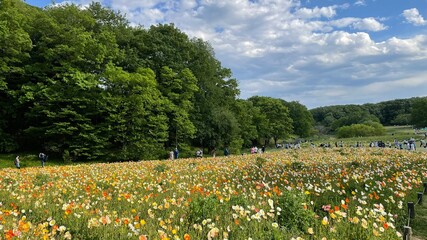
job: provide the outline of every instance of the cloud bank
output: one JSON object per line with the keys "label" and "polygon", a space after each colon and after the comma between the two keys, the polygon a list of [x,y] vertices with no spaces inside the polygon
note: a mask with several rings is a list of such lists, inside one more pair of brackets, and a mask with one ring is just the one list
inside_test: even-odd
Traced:
{"label": "cloud bank", "polygon": [[[397,34],[398,28],[391,23],[390,18],[407,25],[425,26],[427,23],[416,8],[408,9],[403,8],[400,15],[392,16],[380,16],[374,13],[370,16],[351,15],[353,8],[369,8],[368,1],[358,1],[352,4],[321,6],[314,6],[298,0],[174,0],[109,0],[102,3],[125,14],[132,24],[148,27],[153,24],[162,23],[172,23],[190,36],[204,39],[212,44],[218,58],[224,66],[230,68],[239,82],[242,98],[258,95],[282,98],[288,101],[297,100],[311,108],[324,105],[374,102],[423,95],[427,92],[427,71],[424,66],[427,59],[427,35],[421,32],[401,37]],[[90,1],[82,0],[73,2],[84,5]]]}

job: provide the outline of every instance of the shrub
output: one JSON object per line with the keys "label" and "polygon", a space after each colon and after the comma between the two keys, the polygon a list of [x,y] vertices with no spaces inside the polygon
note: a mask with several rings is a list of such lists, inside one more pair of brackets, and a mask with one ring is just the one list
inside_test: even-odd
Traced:
{"label": "shrub", "polygon": [[349,126],[345,126],[341,127],[337,130],[337,137],[340,138],[360,137],[367,136],[377,136],[382,135],[386,132],[385,131],[384,127],[380,124],[375,122],[369,122],[371,123],[361,124],[353,124]]}
{"label": "shrub", "polygon": [[205,197],[199,196],[201,197],[197,197],[190,202],[189,209],[188,219],[190,223],[196,223],[208,218],[213,218],[220,208],[220,202],[217,198],[216,196],[211,196]]}
{"label": "shrub", "polygon": [[307,196],[303,193],[295,191],[284,191],[282,196],[278,197],[277,198],[278,207],[282,208],[281,214],[277,216],[278,224],[285,228],[289,230],[297,230],[303,232],[311,225],[314,220],[315,214],[313,210],[304,207],[304,203],[310,202]]}

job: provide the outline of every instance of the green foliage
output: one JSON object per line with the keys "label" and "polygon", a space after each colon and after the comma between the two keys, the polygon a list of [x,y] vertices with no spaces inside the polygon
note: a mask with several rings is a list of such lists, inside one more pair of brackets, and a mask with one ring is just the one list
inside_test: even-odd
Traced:
{"label": "green foliage", "polygon": [[154,167],[154,170],[160,173],[167,171],[169,168],[165,165],[167,164],[162,163],[157,165]]}
{"label": "green foliage", "polygon": [[353,105],[344,105],[330,106],[311,109],[310,111],[313,115],[316,126],[323,126],[325,131],[327,132],[335,130],[343,126],[347,126],[353,124],[363,123],[369,121],[380,122],[383,126],[412,124],[410,116],[413,106],[418,99],[426,99],[424,98],[411,98],[409,99],[398,99],[375,104]]}
{"label": "green foliage", "polygon": [[415,237],[419,237],[423,236],[425,239],[427,236],[427,220],[426,222],[427,214],[427,202],[424,195],[422,204],[416,206],[416,212],[415,219],[411,221],[411,225],[413,232],[413,236]]}
{"label": "green foliage", "polygon": [[350,168],[356,168],[356,169],[360,167],[361,164],[360,161],[356,161],[357,160],[347,163],[347,167]]}
{"label": "green foliage", "polygon": [[196,132],[196,128],[190,119],[190,111],[193,110],[193,101],[194,93],[198,91],[197,80],[190,70],[186,68],[179,73],[174,73],[173,70],[168,67],[162,67],[158,86],[164,97],[166,97],[168,106],[167,113],[169,120],[168,141],[167,145],[170,147],[175,145],[178,143],[186,142],[190,139],[193,138]]}
{"label": "green foliage", "polygon": [[253,106],[253,103],[249,101],[238,99],[232,107],[233,113],[237,120],[239,124],[239,135],[242,141],[242,145],[249,147],[252,145],[252,140],[257,139],[258,137],[257,126],[255,122],[256,116],[260,116],[260,112],[259,108]]}
{"label": "green foliage", "polygon": [[22,122],[23,109],[19,108],[17,102],[19,99],[19,94],[23,80],[21,77],[25,70],[25,63],[30,57],[29,53],[33,46],[31,37],[25,29],[30,22],[30,8],[21,1],[17,0],[2,0],[0,4],[0,117],[0,151],[5,152],[10,152],[18,149],[19,145],[18,140],[22,132]]}
{"label": "green foliage", "polygon": [[0,152],[4,152],[6,153],[15,151],[18,149],[19,145],[16,143],[11,135],[7,133],[4,133],[2,129],[0,129]]}
{"label": "green foliage", "polygon": [[240,154],[241,152],[241,151],[243,144],[244,140],[240,138],[236,138],[232,140],[229,146],[229,151],[234,154]]}
{"label": "green foliage", "polygon": [[167,136],[167,130],[165,110],[165,102],[157,88],[157,84],[155,80],[154,73],[148,69],[138,69],[136,73],[129,73],[120,68],[108,66],[105,75],[105,91],[102,93],[105,99],[103,104],[107,110],[106,123],[109,129],[111,148],[113,158],[120,160],[136,160],[160,157],[163,151],[163,144]]}
{"label": "green foliage", "polygon": [[309,203],[309,198],[303,193],[295,191],[284,191],[282,196],[276,197],[275,202],[277,202],[277,206],[282,209],[281,214],[277,216],[277,221],[279,225],[289,230],[297,230],[303,232],[312,224],[315,214],[313,210],[304,207],[304,203],[305,204]]}
{"label": "green foliage", "polygon": [[239,143],[235,141],[236,146],[231,146],[231,143],[236,139],[238,139],[239,125],[237,120],[233,113],[229,110],[224,108],[218,108],[211,112],[213,113],[212,122],[213,127],[214,125],[213,131],[214,129],[213,135],[212,133],[213,138],[210,142],[210,146],[214,147],[215,145],[224,146],[239,147]]}
{"label": "green foliage", "polygon": [[369,123],[363,124],[353,124],[349,126],[345,126],[341,127],[337,130],[337,137],[340,138],[358,137],[373,136],[380,136],[385,134],[385,129],[381,124],[373,122]]}
{"label": "green foliage", "polygon": [[40,186],[39,187],[49,182],[50,181],[54,180],[49,178],[51,177],[47,174],[39,173],[35,176],[34,181],[34,183],[32,183],[36,186]]}
{"label": "green foliage", "polygon": [[409,113],[405,114],[400,114],[395,117],[391,122],[391,124],[396,125],[404,126],[405,125],[411,125],[411,114]]}
{"label": "green foliage", "polygon": [[[221,66],[210,44],[200,39],[191,39],[172,24],[159,24],[148,29],[130,26],[124,15],[104,7],[99,3],[92,3],[86,9],[74,4],[55,5],[42,9],[29,6],[20,0],[2,0],[0,7],[0,135],[0,152],[25,151],[43,151],[53,155],[62,157],[65,162],[78,161],[109,160],[114,161],[165,158],[165,150],[177,146],[183,148],[194,146],[210,149],[228,147],[234,153],[238,153],[243,145],[250,145],[255,141],[281,138],[290,134],[292,127],[291,113],[283,100],[262,97],[257,102],[236,99],[240,93],[237,80],[232,77],[231,70]],[[289,103],[293,116],[298,119],[296,127],[302,137],[308,133],[310,119],[304,122],[304,117],[310,118],[305,107],[297,103]],[[183,149],[184,157],[188,149]]]}
{"label": "green foliage", "polygon": [[296,161],[294,162],[292,162],[291,167],[292,169],[296,171],[300,171],[300,170],[304,169],[305,165],[304,162]]}
{"label": "green foliage", "polygon": [[267,159],[261,157],[257,157],[256,160],[255,164],[259,167],[257,168],[262,168],[263,166],[267,161]]}
{"label": "green foliage", "polygon": [[270,138],[273,138],[276,145],[278,138],[286,138],[292,131],[292,120],[290,116],[288,107],[281,100],[268,97],[255,96],[248,99],[249,101],[253,102],[253,105],[260,108],[261,114],[265,116],[262,120],[265,122],[260,124],[258,129],[259,137],[263,138],[267,143]]}
{"label": "green foliage", "polygon": [[427,113],[427,98],[420,98],[416,100],[415,100],[412,107],[411,117],[411,121],[414,126],[418,128],[420,128],[427,127],[427,117],[426,119]]}
{"label": "green foliage", "polygon": [[285,104],[289,109],[289,114],[292,121],[293,133],[301,137],[307,137],[311,135],[312,134],[314,121],[313,117],[310,111],[303,105],[298,102],[292,101],[294,102],[285,102]]}
{"label": "green foliage", "polygon": [[199,223],[203,220],[210,218],[213,219],[218,212],[222,207],[219,200],[218,200],[216,196],[213,196],[203,197],[200,196],[193,199],[192,200],[189,205],[188,221],[191,223]]}

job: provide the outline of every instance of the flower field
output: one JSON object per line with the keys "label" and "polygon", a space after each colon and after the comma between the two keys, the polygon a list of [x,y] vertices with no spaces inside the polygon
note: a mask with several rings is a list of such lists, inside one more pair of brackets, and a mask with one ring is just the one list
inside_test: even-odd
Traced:
{"label": "flower field", "polygon": [[416,200],[415,192],[422,191],[422,182],[427,180],[427,154],[390,149],[311,149],[293,150],[257,155],[231,156],[226,158],[184,159],[173,161],[156,161],[48,167],[42,168],[0,169],[0,239],[227,239],[401,239],[400,233],[407,216],[406,202]]}

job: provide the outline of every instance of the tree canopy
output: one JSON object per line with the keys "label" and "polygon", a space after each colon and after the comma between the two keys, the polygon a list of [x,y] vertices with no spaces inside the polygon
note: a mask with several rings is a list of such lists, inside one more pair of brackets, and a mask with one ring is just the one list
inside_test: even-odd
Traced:
{"label": "tree canopy", "polygon": [[302,104],[266,97],[255,97],[248,100],[238,99],[240,93],[237,80],[233,78],[231,70],[222,66],[209,43],[197,38],[190,38],[172,24],[160,24],[147,28],[131,26],[123,14],[104,7],[99,3],[93,3],[85,8],[72,4],[56,5],[42,9],[29,6],[21,0],[0,0],[0,152],[25,151],[46,151],[50,154],[77,161],[96,159],[121,160],[133,160],[161,158],[173,147],[186,148],[190,146],[205,147],[212,149],[226,147],[237,152],[243,147],[288,137],[292,134],[307,136],[312,128],[311,114]]}
{"label": "tree canopy", "polygon": [[411,120],[415,127],[419,128],[423,128],[427,127],[427,98],[419,98],[415,100],[412,105],[412,111],[410,116],[411,118]]}
{"label": "tree canopy", "polygon": [[372,104],[372,103],[360,105],[340,105],[315,108],[310,110],[315,121],[316,128],[324,132],[334,132],[339,128],[345,126],[349,126],[353,124],[363,124],[369,122],[378,122],[385,126],[398,125],[412,125],[417,126],[417,121],[412,117],[414,116],[413,111],[416,103],[427,98],[419,98],[399,99]]}

